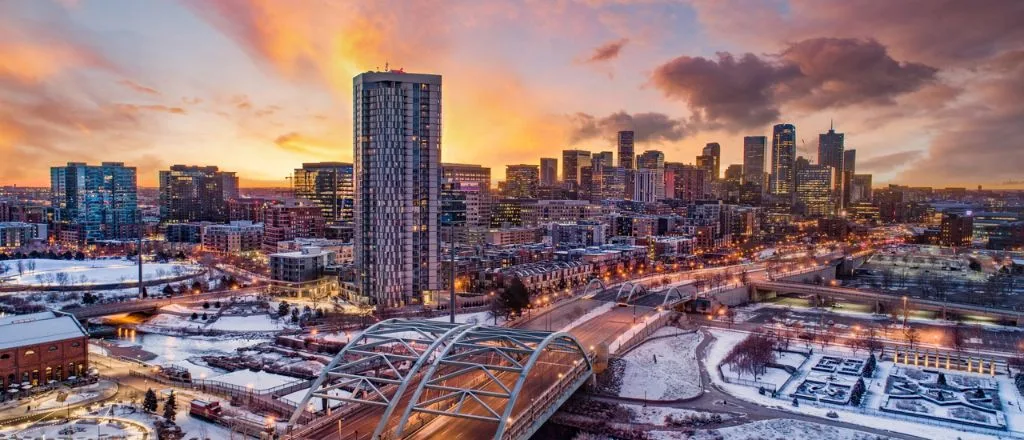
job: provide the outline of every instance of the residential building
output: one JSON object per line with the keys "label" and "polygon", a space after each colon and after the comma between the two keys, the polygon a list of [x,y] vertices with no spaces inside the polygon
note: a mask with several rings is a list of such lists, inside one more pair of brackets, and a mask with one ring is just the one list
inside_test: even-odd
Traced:
{"label": "residential building", "polygon": [[273,253],[269,255],[269,264],[272,289],[295,296],[322,299],[339,292],[338,277],[327,273],[327,267],[336,265],[336,257],[335,252],[312,246],[307,246],[298,251]]}
{"label": "residential building", "polygon": [[556,222],[551,224],[550,234],[552,245],[561,248],[573,248],[599,246],[606,244],[607,240],[607,225],[596,221],[581,221],[577,222]]}
{"label": "residential building", "polygon": [[666,163],[666,174],[671,173],[671,177],[666,179],[666,184],[671,180],[672,182],[674,198],[688,202],[692,202],[698,200],[703,199],[707,193],[707,183],[708,179],[706,170],[690,165],[686,165],[679,163]]}
{"label": "residential building", "polygon": [[422,302],[423,293],[439,290],[440,239],[439,235],[441,166],[442,79],[440,75],[416,74],[392,71],[363,73],[354,78],[354,145],[356,202],[355,264],[359,269],[358,281],[359,291],[373,303],[393,307]]}
{"label": "residential building", "polygon": [[462,188],[475,187],[482,191],[488,191],[490,188],[491,172],[490,168],[479,165],[472,164],[443,163],[441,166],[442,170],[442,179],[447,181],[458,182]]}
{"label": "residential building", "polygon": [[264,225],[260,223],[253,223],[249,221],[235,221],[228,224],[207,225],[202,231],[202,242],[204,250],[225,253],[236,253],[256,251],[261,249],[264,237]]}
{"label": "residential building", "polygon": [[770,192],[773,196],[782,197],[792,197],[794,191],[796,148],[796,130],[792,124],[778,124],[773,127],[772,148],[772,168],[770,180]]}
{"label": "residential building", "polygon": [[276,202],[268,199],[258,198],[240,198],[227,201],[228,217],[228,221],[251,221],[255,223],[264,223],[266,211]]}
{"label": "residential building", "polygon": [[557,158],[540,158],[540,185],[546,187],[551,187],[556,185],[558,181],[557,174],[558,162]]}
{"label": "residential building", "polygon": [[327,223],[332,225],[343,224],[349,224],[353,221],[354,199],[354,168],[351,163],[335,162],[320,162],[318,163],[303,163],[302,168],[294,169],[292,180],[293,189],[296,198],[308,200],[321,209],[323,217]]}
{"label": "residential building", "polygon": [[291,240],[297,238],[324,238],[326,223],[320,208],[307,201],[292,201],[272,206],[266,212],[264,226],[264,236],[263,251],[268,253],[277,251],[277,242]]}
{"label": "residential building", "polygon": [[538,200],[524,203],[518,206],[516,217],[522,225],[533,227],[554,222],[574,222],[599,219],[607,214],[607,210],[600,205],[584,200]]}
{"label": "residential building", "polygon": [[644,169],[640,169],[632,170],[634,191],[631,200],[639,202],[650,203],[663,198],[664,185],[662,173],[654,169]]}
{"label": "residential building", "polygon": [[942,216],[940,232],[939,243],[944,246],[963,247],[971,245],[973,233],[973,216],[966,214],[946,214]]}
{"label": "residential building", "polygon": [[709,184],[717,178],[714,173],[717,159],[713,156],[707,155],[701,155],[696,157],[696,166],[704,171],[705,178],[707,179]]}
{"label": "residential building", "polygon": [[505,197],[509,198],[524,199],[531,199],[536,198],[539,181],[539,167],[536,165],[519,164],[521,165],[506,165],[506,178]]}
{"label": "residential building", "polygon": [[619,131],[617,135],[617,140],[619,160],[618,166],[624,169],[630,170],[635,168],[634,159],[634,131]]}
{"label": "residential building", "polygon": [[98,166],[91,166],[77,162],[70,162],[65,166],[51,167],[51,205],[54,211],[54,221],[59,231],[64,230],[71,233],[61,236],[66,240],[75,241],[79,243],[114,239],[132,239],[138,237],[138,217],[136,168],[126,167],[120,162],[104,162]]}
{"label": "residential building", "polygon": [[5,249],[13,249],[31,244],[40,240],[45,241],[47,237],[47,229],[46,224],[41,224],[18,222],[0,222],[0,250]]}
{"label": "residential building", "polygon": [[508,228],[492,229],[487,231],[485,241],[489,245],[500,246],[535,243],[541,242],[542,236],[542,229],[530,227],[512,227]]}
{"label": "residential building", "polygon": [[11,315],[0,318],[0,386],[6,389],[15,387],[24,389],[26,384],[32,386],[46,385],[53,381],[62,381],[75,377],[84,377],[88,369],[88,333],[73,316],[48,311],[23,315]]}
{"label": "residential building", "polygon": [[228,220],[227,200],[238,199],[238,179],[234,172],[221,171],[215,166],[198,166],[174,165],[168,170],[159,171],[159,187],[160,217],[163,222],[174,223],[185,223],[197,221],[223,222]]}
{"label": "residential building", "polygon": [[200,244],[203,240],[203,229],[213,223],[207,222],[196,222],[194,223],[174,223],[165,225],[165,241],[169,243],[181,243]]}

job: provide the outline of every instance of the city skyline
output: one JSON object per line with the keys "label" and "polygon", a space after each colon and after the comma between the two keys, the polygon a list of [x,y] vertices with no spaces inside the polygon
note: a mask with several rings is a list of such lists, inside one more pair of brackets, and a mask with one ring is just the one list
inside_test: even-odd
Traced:
{"label": "city skyline", "polygon": [[[721,168],[742,162],[743,136],[769,136],[773,124],[790,123],[799,128],[798,155],[814,158],[814,135],[826,132],[833,118],[849,149],[859,149],[858,171],[875,175],[875,184],[950,186],[1021,187],[1022,150],[1017,145],[1022,38],[1015,26],[1021,8],[993,1],[980,6],[913,4],[866,8],[853,1],[823,9],[815,2],[794,0],[753,5],[748,15],[731,13],[727,2],[565,2],[549,8],[518,2],[452,2],[444,7],[422,3],[347,5],[340,3],[301,3],[287,11],[280,3],[212,2],[165,2],[124,6],[113,2],[19,2],[0,5],[4,23],[0,46],[9,61],[0,68],[0,93],[8,107],[0,120],[0,153],[9,158],[0,170],[0,185],[46,185],[44,170],[70,161],[95,162],[116,160],[137,166],[140,186],[156,187],[157,171],[175,164],[213,165],[239,173],[241,186],[288,186],[285,177],[304,162],[351,161],[351,79],[361,72],[391,68],[443,74],[450,84],[444,122],[444,162],[482,164],[495,170],[494,181],[502,180],[506,164],[535,163],[561,149],[616,150],[616,131],[634,130],[636,156],[648,150],[663,150],[668,161],[689,163],[708,142],[722,144]],[[915,18],[924,9],[932,17],[962,17],[963,24],[978,23],[976,35],[943,34],[942,44],[930,44],[935,28]],[[747,89],[732,83],[742,71],[751,76]],[[962,139],[973,139],[973,148],[961,149]],[[577,38],[550,40],[569,31]],[[738,89],[731,103],[723,92]],[[402,26],[412,21],[439,26]]]}

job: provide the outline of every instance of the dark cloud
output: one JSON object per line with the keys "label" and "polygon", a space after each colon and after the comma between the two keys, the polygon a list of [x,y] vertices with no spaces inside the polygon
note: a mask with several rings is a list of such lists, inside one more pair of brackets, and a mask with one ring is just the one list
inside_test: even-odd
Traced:
{"label": "dark cloud", "polygon": [[759,56],[750,53],[737,57],[728,53],[718,53],[716,59],[682,56],[656,67],[651,76],[651,83],[668,97],[685,101],[693,113],[693,121],[711,129],[721,128],[732,130],[764,126],[778,120],[784,105],[792,105],[805,110],[817,110],[855,105],[891,104],[895,97],[917,90],[934,79],[937,72],[935,68],[921,64],[900,62],[892,58],[881,44],[872,40],[819,38],[795,42],[778,54]]}
{"label": "dark cloud", "polygon": [[857,171],[861,173],[884,173],[896,170],[919,159],[924,155],[924,151],[920,150],[910,150],[871,157],[862,160],[858,160],[857,167]]}
{"label": "dark cloud", "polygon": [[569,141],[573,143],[594,138],[613,139],[618,131],[627,130],[634,130],[636,142],[650,142],[677,141],[683,139],[687,134],[686,125],[684,121],[671,118],[666,114],[650,112],[630,114],[622,111],[603,117],[598,117],[585,113],[577,113],[570,116],[572,131]]}
{"label": "dark cloud", "polygon": [[624,38],[619,40],[608,42],[594,49],[590,55],[581,61],[585,63],[594,63],[612,60],[618,58],[623,48],[630,40]]}

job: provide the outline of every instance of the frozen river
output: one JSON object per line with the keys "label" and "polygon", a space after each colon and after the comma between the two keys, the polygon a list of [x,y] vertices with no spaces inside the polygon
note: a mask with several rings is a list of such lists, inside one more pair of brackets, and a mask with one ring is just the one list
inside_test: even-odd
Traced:
{"label": "frozen river", "polygon": [[237,337],[223,336],[216,337],[174,336],[146,333],[137,333],[133,336],[111,340],[119,345],[126,346],[136,345],[149,352],[156,354],[156,358],[147,362],[154,365],[175,365],[188,369],[195,378],[210,377],[224,372],[216,370],[189,360],[199,361],[199,357],[209,355],[227,355],[236,354],[238,349],[270,341],[270,337],[249,337],[241,336]]}

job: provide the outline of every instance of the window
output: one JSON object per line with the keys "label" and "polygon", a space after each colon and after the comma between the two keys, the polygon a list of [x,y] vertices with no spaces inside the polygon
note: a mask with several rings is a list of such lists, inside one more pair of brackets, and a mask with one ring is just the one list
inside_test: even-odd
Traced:
{"label": "window", "polygon": [[5,353],[1,355],[0,356],[0,360],[3,360],[10,359],[11,355],[9,353]]}
{"label": "window", "polygon": [[80,342],[75,342],[70,345],[73,347],[80,347]]}
{"label": "window", "polygon": [[57,351],[58,349],[59,348],[55,345],[52,345],[48,347],[48,351],[52,352],[53,351]]}
{"label": "window", "polygon": [[25,353],[26,356],[34,355],[35,353],[35,351],[33,350],[26,350]]}

